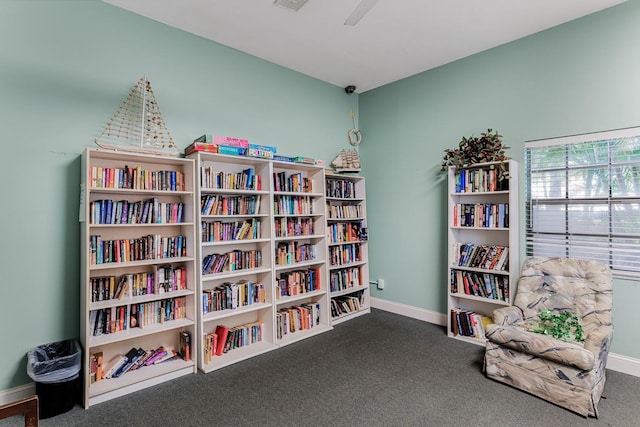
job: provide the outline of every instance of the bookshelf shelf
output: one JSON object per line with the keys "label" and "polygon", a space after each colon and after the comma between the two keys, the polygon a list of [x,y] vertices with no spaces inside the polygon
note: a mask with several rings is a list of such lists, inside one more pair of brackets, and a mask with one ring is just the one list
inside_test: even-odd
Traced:
{"label": "bookshelf shelf", "polygon": [[170,264],[190,262],[194,262],[196,260],[192,257],[176,257],[172,258],[165,258],[136,261],[126,262],[112,262],[100,264],[94,264],[87,267],[91,271],[99,270],[122,269],[126,269],[138,267],[150,266],[164,264]]}
{"label": "bookshelf shelf", "polygon": [[370,312],[370,300],[368,250],[368,238],[366,218],[366,191],[365,178],[360,176],[332,174],[326,173],[327,228],[328,264],[329,275],[328,286],[330,294],[330,308],[333,324],[341,323]]}
{"label": "bookshelf shelf", "polygon": [[515,293],[519,269],[518,192],[518,163],[510,159],[504,163],[511,177],[500,182],[496,173],[498,163],[485,163],[473,165],[459,170],[451,166],[448,172],[448,336],[479,345],[485,345],[484,324],[490,320],[493,310],[512,304],[512,297]]}
{"label": "bookshelf shelf", "polygon": [[279,347],[273,343],[263,341],[261,342],[255,343],[248,346],[235,349],[232,351],[212,358],[211,362],[202,364],[201,371],[206,373],[234,364],[270,351],[275,350]]}
{"label": "bookshelf shelf", "polygon": [[[197,355],[195,299],[196,295],[195,220],[195,172],[193,160],[87,148],[81,158],[81,189],[80,212],[82,257],[81,262],[81,287],[80,334],[83,347],[83,404],[85,408],[98,403],[196,371],[196,361],[190,357],[188,361],[181,358],[151,366],[141,366],[110,378],[101,378],[98,367],[106,374],[111,361],[119,357],[139,351],[135,358],[163,347],[172,356],[186,347],[182,346],[185,333],[190,339],[190,355]],[[141,318],[145,308],[148,317]]]}
{"label": "bookshelf shelf", "polygon": [[289,296],[283,296],[276,300],[276,304],[278,307],[281,306],[290,305],[310,298],[319,297],[326,295],[326,291],[321,289],[321,290],[307,292]]}
{"label": "bookshelf shelf", "polygon": [[179,319],[167,321],[165,323],[152,325],[141,328],[133,328],[105,335],[96,336],[92,336],[89,342],[91,347],[105,346],[105,345],[126,340],[134,340],[149,335],[193,326],[195,321],[188,319]]}
{"label": "bookshelf shelf", "polygon": [[271,267],[264,267],[262,268],[248,269],[232,271],[225,272],[221,273],[202,275],[201,280],[202,282],[209,281],[224,279],[228,279],[240,277],[252,274],[265,273],[271,272]]}
{"label": "bookshelf shelf", "polygon": [[99,381],[91,385],[86,393],[88,397],[89,405],[93,405],[99,403],[158,384],[162,382],[193,373],[195,369],[195,361],[173,360],[154,365],[144,367],[144,368],[129,372],[121,377],[111,379],[108,381]]}
{"label": "bookshelf shelf", "polygon": [[182,297],[183,296],[194,295],[194,290],[185,289],[184,290],[180,290],[155,294],[151,294],[129,297],[124,297],[120,299],[114,299],[92,302],[90,304],[89,309],[92,310],[102,309],[110,307],[114,307],[124,305],[143,303],[170,298]]}
{"label": "bookshelf shelf", "polygon": [[293,333],[288,334],[281,338],[278,342],[279,346],[284,346],[292,344],[311,337],[328,331],[332,329],[331,326],[321,324],[321,325],[316,326],[311,329],[298,331]]}
{"label": "bookshelf shelf", "polygon": [[249,312],[267,309],[271,308],[273,304],[267,303],[252,303],[254,304],[239,307],[235,309],[228,309],[210,312],[202,315],[202,322],[211,322]]}

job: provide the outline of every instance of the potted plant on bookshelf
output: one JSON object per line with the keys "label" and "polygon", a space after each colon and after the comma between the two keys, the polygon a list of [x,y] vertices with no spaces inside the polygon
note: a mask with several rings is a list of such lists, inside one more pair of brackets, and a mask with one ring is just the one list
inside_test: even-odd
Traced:
{"label": "potted plant on bookshelf", "polygon": [[501,180],[509,177],[509,172],[503,162],[509,159],[504,150],[511,148],[503,145],[501,134],[489,128],[486,132],[481,133],[480,137],[473,136],[467,137],[462,137],[458,148],[452,149],[445,149],[445,155],[442,161],[441,168],[442,171],[446,170],[448,166],[453,166],[458,169],[478,163],[493,162],[501,162],[498,166],[498,178]]}

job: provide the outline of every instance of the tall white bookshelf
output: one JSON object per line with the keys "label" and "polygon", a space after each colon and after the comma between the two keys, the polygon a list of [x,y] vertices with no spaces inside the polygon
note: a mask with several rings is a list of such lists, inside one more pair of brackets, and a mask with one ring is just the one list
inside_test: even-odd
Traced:
{"label": "tall white bookshelf", "polygon": [[276,342],[280,347],[332,329],[331,328],[328,305],[327,276],[327,257],[324,168],[322,166],[272,161],[272,189],[273,203],[272,218],[274,237],[273,266],[274,264],[275,296]]}
{"label": "tall white bookshelf", "polygon": [[[323,168],[318,166],[196,151],[187,157],[195,159],[197,172],[196,199],[199,204],[196,215],[199,226],[197,250],[198,267],[197,280],[198,284],[199,368],[204,372],[209,372],[317,334],[330,330],[326,281],[326,233]],[[251,261],[246,265],[237,265],[227,259],[217,269],[210,259],[237,253]],[[220,327],[228,329],[227,336],[235,330],[237,335],[232,344],[219,347],[217,352],[211,347],[214,340],[219,344],[224,332]]]}
{"label": "tall white bookshelf", "polygon": [[[81,225],[81,287],[80,334],[83,347],[83,387],[85,407],[127,394],[184,375],[195,373],[197,356],[196,269],[194,160],[93,149],[86,149],[82,156],[80,219]],[[101,372],[106,375],[111,361],[138,348],[142,354],[164,349],[170,356],[174,351],[187,350],[181,337],[189,336],[188,353],[161,363],[141,364],[110,378],[102,378]]]}
{"label": "tall white bookshelf", "polygon": [[370,300],[368,250],[368,231],[366,219],[366,186],[364,177],[354,175],[326,173],[327,232],[328,246],[328,261],[331,321],[333,325],[349,320],[364,314],[371,313]]}
{"label": "tall white bookshelf", "polygon": [[[273,245],[271,213],[271,167],[268,161],[244,157],[199,152],[191,155],[196,161],[198,174],[197,189],[199,235],[197,249],[198,266],[199,325],[201,333],[198,338],[200,351],[199,368],[204,372],[209,372],[276,348],[273,310],[274,305]],[[225,327],[230,340],[234,333],[242,338],[227,346],[222,340]]]}
{"label": "tall white bookshelf", "polygon": [[[509,159],[503,163],[497,162],[475,164],[461,169],[450,167],[448,173],[448,336],[480,345],[485,343],[483,323],[491,317],[493,310],[511,304],[515,295],[520,266],[519,262],[518,191],[518,163]],[[509,178],[499,179],[501,167]]]}

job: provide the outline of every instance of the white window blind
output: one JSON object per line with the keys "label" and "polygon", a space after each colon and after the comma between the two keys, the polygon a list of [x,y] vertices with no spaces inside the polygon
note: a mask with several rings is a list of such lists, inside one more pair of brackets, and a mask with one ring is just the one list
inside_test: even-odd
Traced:
{"label": "white window blind", "polygon": [[530,256],[556,256],[597,260],[610,266],[615,277],[640,279],[640,127],[620,130],[527,142],[525,146],[526,196],[526,253]]}

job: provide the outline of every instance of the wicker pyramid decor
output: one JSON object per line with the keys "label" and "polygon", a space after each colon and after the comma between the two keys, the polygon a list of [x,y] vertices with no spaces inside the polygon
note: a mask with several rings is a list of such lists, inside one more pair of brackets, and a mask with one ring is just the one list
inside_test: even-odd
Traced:
{"label": "wicker pyramid decor", "polygon": [[176,146],[164,122],[149,81],[144,75],[139,80],[110,120],[101,134],[94,142],[101,148],[174,156],[179,155],[180,151]]}

